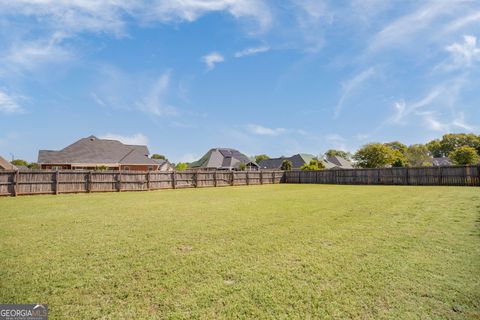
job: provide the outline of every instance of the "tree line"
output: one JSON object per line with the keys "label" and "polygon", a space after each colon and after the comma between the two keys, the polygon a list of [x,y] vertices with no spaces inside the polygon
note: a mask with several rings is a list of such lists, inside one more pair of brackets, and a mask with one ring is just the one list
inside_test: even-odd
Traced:
{"label": "tree line", "polygon": [[[331,149],[324,154],[324,158],[339,156],[349,160],[353,160],[355,167],[364,168],[407,167],[431,166],[434,158],[445,157],[449,159],[453,164],[462,165],[477,164],[480,159],[480,135],[460,133],[456,134],[444,134],[441,139],[434,139],[425,144],[414,144],[408,146],[398,141],[383,143],[369,143],[363,146],[353,154],[347,151]],[[318,170],[326,168],[320,159],[314,159],[308,163],[305,164],[299,169],[304,170]],[[292,170],[292,163],[288,160],[284,160],[281,167],[282,170]],[[266,154],[254,156],[257,162],[269,158]]]}
{"label": "tree line", "polygon": [[[324,153],[324,157],[330,157],[339,156],[349,160],[353,160],[355,167],[364,168],[405,167],[431,166],[433,158],[446,157],[454,164],[461,165],[477,164],[480,159],[480,135],[461,133],[456,134],[451,133],[443,135],[441,139],[435,139],[430,141],[425,144],[414,144],[408,146],[398,141],[383,143],[369,143],[363,146],[353,154],[347,151],[331,149]],[[321,159],[314,159],[308,163],[304,164],[301,168],[303,170],[318,170],[326,168]],[[15,165],[27,167],[31,169],[39,169],[38,164],[34,162],[30,163],[20,159],[17,159],[10,162]],[[292,163],[288,160],[284,160],[281,166],[281,170],[292,170]],[[260,154],[251,158],[257,163],[270,157],[265,154]],[[180,162],[173,165],[180,171],[188,169],[189,164]],[[151,158],[168,160],[164,155],[158,154],[153,154]],[[240,169],[246,170],[244,165]]]}

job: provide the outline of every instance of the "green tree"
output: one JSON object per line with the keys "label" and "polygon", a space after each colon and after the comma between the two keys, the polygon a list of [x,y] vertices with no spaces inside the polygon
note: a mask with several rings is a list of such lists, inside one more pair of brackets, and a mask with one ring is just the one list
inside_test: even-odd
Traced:
{"label": "green tree", "polygon": [[395,148],[392,152],[391,157],[392,155],[391,166],[394,167],[406,167],[407,165],[407,160],[405,156],[400,150],[396,149]]}
{"label": "green tree", "polygon": [[160,154],[152,154],[151,158],[154,159],[158,159],[167,160],[165,156]]}
{"label": "green tree", "polygon": [[98,166],[94,169],[97,171],[104,171],[108,170],[108,167],[104,165],[100,165],[102,166]]}
{"label": "green tree", "polygon": [[33,163],[29,163],[28,166],[29,169],[40,169],[40,165],[39,167],[38,163],[32,162]]}
{"label": "green tree", "polygon": [[386,146],[388,146],[394,150],[398,150],[403,154],[407,153],[406,152],[408,147],[404,144],[398,141],[392,141],[394,142],[385,143]]}
{"label": "green tree", "polygon": [[259,154],[261,155],[257,155],[253,158],[255,158],[255,162],[258,164],[259,162],[263,160],[270,159],[270,157],[268,155],[264,154]]}
{"label": "green tree", "polygon": [[432,165],[432,159],[430,155],[429,149],[425,145],[419,144],[415,144],[408,147],[405,155],[409,166],[412,167],[428,166]]}
{"label": "green tree", "polygon": [[284,160],[282,163],[282,164],[280,169],[284,171],[291,171],[292,169],[292,162],[289,160]]}
{"label": "green tree", "polygon": [[351,159],[352,156],[350,152],[340,150],[330,149],[325,153],[326,158],[327,157],[330,157],[339,156],[343,158],[348,160]]}
{"label": "green tree", "polygon": [[447,134],[443,136],[440,143],[445,156],[447,156],[453,151],[460,147],[465,146],[469,146],[476,149],[477,153],[480,153],[480,137],[473,134],[469,134],[462,133],[458,134]]}
{"label": "green tree", "polygon": [[448,156],[452,152],[458,148],[464,146],[469,146],[476,149],[476,153],[480,154],[480,136],[473,134],[468,134],[462,133],[456,134],[452,133],[443,135],[441,140],[433,140],[427,143],[427,147],[434,157]]}
{"label": "green tree", "polygon": [[312,159],[309,164],[307,164],[305,163],[301,168],[301,170],[306,171],[320,170],[325,168],[325,165],[321,162],[315,159]]}
{"label": "green tree", "polygon": [[393,149],[385,144],[377,143],[372,143],[365,145],[357,151],[353,157],[357,162],[357,166],[364,168],[379,168],[391,166],[396,159],[396,155]]}
{"label": "green tree", "polygon": [[440,157],[444,156],[443,149],[442,151],[442,146],[440,142],[440,140],[436,139],[427,143],[426,146],[433,158],[434,157]]}
{"label": "green tree", "polygon": [[246,164],[244,163],[240,163],[239,166],[239,170],[241,171],[245,171],[246,169]]}
{"label": "green tree", "polygon": [[449,154],[449,158],[456,164],[460,165],[477,164],[479,160],[479,156],[475,148],[474,148],[470,146],[461,146]]}
{"label": "green tree", "polygon": [[175,169],[178,171],[183,171],[187,170],[188,166],[189,166],[188,163],[184,163],[180,162],[177,165],[176,163]]}
{"label": "green tree", "polygon": [[16,166],[23,166],[28,167],[28,162],[24,160],[18,159],[14,159],[16,160],[11,161],[11,165],[12,164]]}

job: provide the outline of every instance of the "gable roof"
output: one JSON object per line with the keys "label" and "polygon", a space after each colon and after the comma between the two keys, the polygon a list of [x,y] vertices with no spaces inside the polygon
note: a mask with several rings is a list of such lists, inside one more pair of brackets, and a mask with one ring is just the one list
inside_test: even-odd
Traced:
{"label": "gable roof", "polygon": [[241,163],[246,164],[250,163],[257,167],[257,165],[255,162],[249,159],[246,155],[242,153],[237,150],[228,148],[215,148],[210,150],[198,160],[190,164],[190,168],[209,168],[232,169],[238,169]]}
{"label": "gable roof", "polygon": [[18,168],[2,157],[0,155],[0,170],[17,170]]}
{"label": "gable roof", "polygon": [[[288,157],[273,158],[260,161],[259,165],[261,169],[280,169],[282,164],[284,160],[288,160],[292,162],[292,168],[297,169],[301,168],[304,164],[308,164],[309,162],[317,158],[311,154],[295,154],[294,156]],[[319,159],[320,162],[322,162],[326,169],[339,168],[353,168],[352,164],[347,160],[338,156],[330,157],[326,159]]]}
{"label": "gable roof", "polygon": [[331,157],[327,157],[327,161],[333,164],[337,167],[339,167],[345,169],[349,169],[353,168],[353,165],[346,159],[340,156],[335,156]]}
{"label": "gable roof", "polygon": [[126,145],[117,140],[99,139],[94,136],[90,136],[86,138],[83,138],[59,151],[43,150],[39,150],[38,161],[39,164],[140,164],[153,165],[158,164],[148,157],[149,152],[147,146],[137,145]]}
{"label": "gable roof", "polygon": [[445,157],[435,157],[437,158],[432,158],[432,165],[435,166],[448,166],[452,165],[452,163],[449,158]]}
{"label": "gable roof", "polygon": [[292,162],[292,168],[297,169],[301,167],[306,163],[310,163],[311,160],[315,159],[315,156],[311,154],[307,154],[303,153],[305,154],[296,154],[290,157],[283,157],[266,159],[259,162],[258,166],[259,165],[261,169],[280,169],[283,162],[283,161],[288,160]]}

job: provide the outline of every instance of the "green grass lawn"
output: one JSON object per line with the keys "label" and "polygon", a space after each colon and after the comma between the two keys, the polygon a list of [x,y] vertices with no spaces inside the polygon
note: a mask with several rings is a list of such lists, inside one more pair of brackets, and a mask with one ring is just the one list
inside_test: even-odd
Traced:
{"label": "green grass lawn", "polygon": [[354,186],[307,185],[268,185],[260,186],[193,189],[133,193],[110,193],[0,198],[0,303],[49,303],[50,319],[97,318],[113,319],[184,318],[304,318],[476,319],[480,318],[480,189],[471,187]]}

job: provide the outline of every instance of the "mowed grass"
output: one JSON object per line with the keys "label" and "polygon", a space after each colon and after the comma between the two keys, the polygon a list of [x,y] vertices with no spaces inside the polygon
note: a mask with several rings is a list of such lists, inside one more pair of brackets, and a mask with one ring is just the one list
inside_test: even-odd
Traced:
{"label": "mowed grass", "polygon": [[50,319],[246,318],[288,318],[435,319],[444,318],[457,319],[480,318],[480,188],[463,187],[337,186],[329,185],[266,185],[260,186],[193,189],[132,193],[116,193],[0,198],[0,303],[49,303]]}

